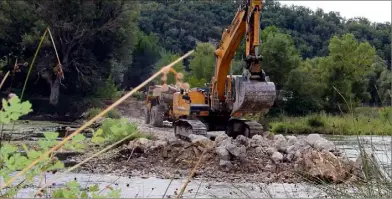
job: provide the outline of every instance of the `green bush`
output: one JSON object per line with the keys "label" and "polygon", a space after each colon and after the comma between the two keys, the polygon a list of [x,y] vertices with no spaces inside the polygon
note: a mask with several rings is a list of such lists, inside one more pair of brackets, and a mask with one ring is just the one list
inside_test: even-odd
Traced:
{"label": "green bush", "polygon": [[140,91],[137,91],[131,96],[137,99],[138,100],[144,100],[145,98],[145,97],[144,93]]}
{"label": "green bush", "polygon": [[275,122],[277,123],[272,123],[271,126],[271,131],[277,133],[286,133],[287,129],[288,129],[288,125],[284,124],[286,123],[280,122]]}
{"label": "green bush", "polygon": [[[58,144],[57,137],[58,139],[59,133],[57,132],[44,132],[44,138],[39,140],[35,146],[29,146],[23,143],[20,147],[15,144],[7,143],[2,144],[0,148],[0,176],[6,184],[12,179],[12,174],[20,171],[30,165],[47,152],[51,148]],[[23,174],[20,176],[23,180],[18,185],[14,184],[6,188],[1,192],[1,196],[8,198],[14,198],[23,189],[36,181],[36,178],[42,175],[43,173],[56,171],[64,168],[64,163],[50,155],[48,156],[44,156],[40,162],[38,162]],[[32,111],[31,104],[27,101],[23,102],[16,96],[7,101],[3,99],[2,104],[3,108],[0,112],[0,124],[3,125],[18,121],[20,117],[29,113]],[[83,191],[76,181],[75,183],[67,183],[64,189],[52,189],[55,197],[62,198],[74,197],[75,193],[84,193],[78,195],[83,197],[88,194]],[[64,144],[62,148],[66,150],[79,151],[79,152],[83,151],[85,138],[81,133],[72,137],[72,139]],[[109,192],[115,197],[119,197],[119,189],[114,192]],[[96,190],[94,197],[105,197],[105,195],[100,195]]]}
{"label": "green bush", "polygon": [[151,136],[147,136],[141,133],[137,130],[137,126],[135,123],[131,123],[131,122],[124,118],[122,119],[108,119],[104,120],[100,129],[95,132],[93,136],[92,141],[97,144],[101,144],[105,145],[114,143],[124,138],[124,137],[131,136],[130,138],[125,141],[125,142],[138,138],[144,138],[151,139]]}
{"label": "green bush", "polygon": [[110,110],[107,114],[107,116],[108,118],[117,119],[121,118],[121,113],[119,111],[115,110]]}
{"label": "green bush", "polygon": [[323,127],[325,124],[321,116],[319,115],[312,115],[314,116],[310,116],[307,121],[309,126],[312,127]]}
{"label": "green bush", "polygon": [[92,108],[88,110],[87,113],[87,119],[91,119],[100,113],[102,110],[101,108]]}
{"label": "green bush", "polygon": [[[392,125],[390,122],[386,122],[381,116],[373,118],[361,114],[354,116],[350,114],[340,115],[335,115],[317,114],[303,117],[285,117],[278,121],[273,121],[269,123],[272,132],[281,133],[307,134],[312,133],[334,134],[349,135],[389,135],[392,130]],[[382,111],[379,113],[385,115],[382,117],[388,117],[388,111]]]}
{"label": "green bush", "polygon": [[[90,110],[89,108],[87,115],[87,119],[91,119],[97,115],[104,110],[100,108],[91,108]],[[103,116],[105,117],[114,119],[118,119],[121,118],[121,115],[119,111],[115,110],[111,110],[105,115]]]}
{"label": "green bush", "polygon": [[102,98],[106,99],[117,98],[120,96],[120,93],[117,88],[112,78],[110,77],[104,82],[103,82],[101,86],[98,86],[98,87],[95,94],[97,98]]}

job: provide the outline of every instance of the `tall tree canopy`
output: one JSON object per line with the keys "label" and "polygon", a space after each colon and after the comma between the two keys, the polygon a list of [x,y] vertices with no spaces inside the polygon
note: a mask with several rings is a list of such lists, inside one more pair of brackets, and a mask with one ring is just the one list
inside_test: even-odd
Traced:
{"label": "tall tree canopy", "polygon": [[[138,85],[154,72],[191,49],[197,49],[193,56],[176,65],[174,69],[185,74],[185,80],[195,87],[203,86],[213,75],[215,61],[214,50],[221,37],[223,30],[232,22],[239,5],[239,1],[147,1],[142,4],[138,1],[67,1],[63,0],[31,1],[22,0],[18,1],[2,0],[0,4],[0,66],[4,73],[11,69],[17,59],[22,71],[14,75],[5,84],[2,92],[9,92],[8,87],[19,95],[28,71],[25,63],[31,63],[40,38],[47,27],[51,30],[57,48],[64,73],[65,79],[59,79],[54,70],[57,64],[56,57],[49,36],[45,39],[27,84],[26,97],[31,98],[35,95],[47,97],[49,102],[58,108],[74,106],[68,103],[75,100],[63,100],[61,96],[74,97],[78,104],[89,98],[113,98],[119,88],[126,89]],[[286,97],[277,104],[288,113],[305,114],[311,111],[344,109],[341,95],[356,104],[363,103],[382,104],[390,101],[391,67],[391,34],[390,23],[375,23],[363,18],[344,19],[338,12],[325,12],[321,9],[314,11],[302,6],[283,6],[278,2],[267,0],[264,4],[261,16],[260,52],[263,57],[262,66],[267,73]],[[232,62],[232,73],[241,75],[245,48],[243,38]],[[168,83],[175,83],[175,77],[169,74]],[[161,83],[160,78],[154,83]]]}
{"label": "tall tree canopy", "polygon": [[[129,58],[133,51],[136,41],[137,22],[139,13],[136,1],[132,3],[125,1],[74,1],[70,2],[55,0],[49,1],[2,1],[0,26],[4,30],[0,35],[1,41],[8,41],[8,48],[0,53],[4,56],[10,55],[20,57],[30,61],[37,46],[37,42],[46,28],[49,27],[55,43],[66,78],[62,81],[53,72],[56,65],[56,57],[50,40],[46,39],[38,55],[32,78],[36,79],[43,78],[50,87],[50,103],[56,106],[60,95],[60,85],[64,85],[62,90],[67,94],[82,93],[94,93],[95,88],[99,88],[111,74],[117,82],[121,82],[123,72],[127,66],[132,64],[132,59]],[[17,22],[13,21],[15,17]]]}

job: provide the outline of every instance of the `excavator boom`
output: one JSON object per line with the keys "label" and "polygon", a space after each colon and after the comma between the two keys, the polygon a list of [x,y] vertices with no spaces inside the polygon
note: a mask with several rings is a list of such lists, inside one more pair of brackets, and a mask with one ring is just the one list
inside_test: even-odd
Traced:
{"label": "excavator boom", "polygon": [[[230,26],[223,32],[221,40],[215,52],[216,58],[215,73],[211,83],[212,84],[211,101],[211,108],[216,111],[228,111],[233,116],[241,115],[249,113],[266,112],[272,106],[276,96],[275,86],[273,82],[268,82],[264,73],[261,67],[261,57],[259,54],[260,38],[259,40],[260,26],[260,14],[262,6],[262,0],[244,0],[241,4]],[[244,72],[242,76],[237,77],[227,76],[235,53],[244,35],[246,39],[245,63]]]}
{"label": "excavator boom", "polygon": [[[266,113],[274,103],[276,97],[275,84],[269,81],[261,67],[261,57],[259,54],[260,38],[259,40],[260,24],[260,15],[262,4],[262,0],[243,0],[230,26],[224,32],[215,52],[216,60],[214,74],[211,81],[211,85],[208,92],[202,92],[205,98],[200,97],[203,95],[197,95],[181,96],[176,94],[173,99],[173,109],[184,107],[176,105],[177,101],[189,100],[190,104],[189,107],[184,109],[184,113],[176,120],[173,123],[175,135],[185,139],[189,138],[190,134],[208,135],[206,131],[216,131],[225,130],[229,136],[234,137],[241,135],[249,137],[263,132],[263,126],[257,122],[245,119],[240,119],[245,115],[251,113]],[[245,37],[246,39],[245,66],[243,75],[229,75],[230,67],[236,51],[241,41]],[[197,93],[200,91],[192,91]]]}

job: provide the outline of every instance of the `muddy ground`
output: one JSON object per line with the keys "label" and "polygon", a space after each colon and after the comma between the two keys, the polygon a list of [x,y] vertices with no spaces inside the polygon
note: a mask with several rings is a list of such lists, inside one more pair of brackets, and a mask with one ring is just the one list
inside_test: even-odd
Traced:
{"label": "muddy ground", "polygon": [[[208,151],[203,157],[202,161],[194,177],[221,182],[262,182],[266,183],[275,182],[295,183],[306,181],[303,174],[298,173],[298,167],[304,169],[314,177],[326,176],[331,180],[336,182],[351,179],[352,175],[346,175],[346,173],[353,173],[354,163],[349,162],[347,167],[336,170],[331,163],[323,163],[324,159],[339,159],[338,165],[342,165],[342,162],[347,163],[346,159],[339,157],[338,149],[332,152],[324,149],[324,145],[328,148],[331,142],[321,143],[317,147],[321,150],[316,150],[304,141],[307,137],[287,138],[281,136],[269,137],[261,137],[257,139],[247,139],[247,144],[239,144],[238,140],[230,140],[222,136],[221,141],[231,146],[220,146],[218,141],[213,142],[214,148],[203,147],[204,140],[196,140],[194,144],[178,140],[174,135],[173,128],[155,128],[143,123],[142,112],[143,102],[132,99],[117,107],[123,116],[138,124],[141,132],[153,135],[155,141],[134,142],[120,147],[105,153],[91,160],[76,171],[86,173],[113,174],[123,176],[155,177],[169,179],[177,179],[187,177],[204,150]],[[85,154],[72,158],[77,162],[89,157],[100,149],[91,145]],[[290,143],[290,139],[300,140]],[[322,164],[323,169],[316,168]],[[248,143],[255,143],[259,143],[252,146]]]}

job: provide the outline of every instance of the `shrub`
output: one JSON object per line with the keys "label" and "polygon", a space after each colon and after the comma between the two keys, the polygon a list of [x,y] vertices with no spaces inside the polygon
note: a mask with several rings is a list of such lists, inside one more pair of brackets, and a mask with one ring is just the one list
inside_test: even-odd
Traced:
{"label": "shrub", "polygon": [[109,99],[114,98],[118,98],[120,95],[120,93],[117,88],[112,78],[110,76],[104,83],[103,81],[103,85],[98,87],[96,91],[96,97],[101,98]]}
{"label": "shrub", "polygon": [[271,127],[271,131],[278,133],[292,133],[299,134],[318,133],[331,134],[354,135],[389,135],[392,130],[392,123],[386,121],[381,118],[386,118],[390,117],[388,111],[385,110],[380,113],[383,117],[373,118],[363,115],[354,116],[350,114],[346,114],[341,116],[327,115],[323,114],[313,115],[302,117],[284,117],[282,120],[269,122],[269,126]]}
{"label": "shrub", "polygon": [[[20,146],[8,143],[2,144],[0,148],[0,176],[4,182],[8,182],[16,171],[20,171],[37,160],[37,158],[45,154],[47,151],[58,143],[57,139],[60,134],[56,132],[44,132],[44,139],[40,139],[35,146],[28,146],[24,143]],[[10,198],[17,196],[19,191],[35,181],[37,177],[46,172],[59,170],[64,168],[64,163],[62,162],[51,154],[51,155],[45,157],[39,162],[33,166],[21,176],[24,180],[17,185],[12,185],[2,190],[1,194],[3,197]],[[32,111],[29,101],[23,102],[16,96],[7,101],[3,99],[2,104],[3,108],[0,112],[0,124],[2,125],[17,121],[20,117],[29,113]],[[82,151],[85,145],[84,144],[85,138],[81,133],[73,137],[71,141],[65,143],[62,148],[67,150]],[[72,197],[72,194],[82,192],[80,186],[72,186],[79,184],[75,182],[74,184],[70,183],[67,183],[65,189],[54,190],[55,194],[55,197]],[[119,192],[117,189],[116,192],[111,192],[115,198],[119,196]],[[100,193],[95,193],[95,196],[106,197],[98,194]],[[66,193],[62,191],[66,189]],[[86,194],[81,195],[85,196]]]}
{"label": "shrub", "polygon": [[[89,119],[91,119],[97,115],[104,110],[100,108],[92,108],[88,110],[87,117]],[[118,119],[121,118],[121,115],[119,111],[115,110],[111,110],[105,115],[103,116],[106,117],[114,119]]]}
{"label": "shrub", "polygon": [[288,128],[288,127],[285,123],[281,122],[275,122],[277,123],[272,123],[271,126],[271,131],[277,133],[286,133],[286,132]]}
{"label": "shrub", "polygon": [[122,139],[127,136],[132,136],[128,139],[124,141],[126,142],[137,138],[144,138],[151,139],[151,136],[146,136],[138,131],[137,129],[137,125],[135,123],[131,123],[131,122],[124,118],[122,119],[108,119],[104,120],[100,129],[99,129],[94,133],[92,141],[97,144],[101,144],[105,145],[114,143]]}
{"label": "shrub", "polygon": [[108,118],[117,119],[121,118],[121,115],[119,111],[115,110],[110,110],[107,114],[107,116]]}
{"label": "shrub", "polygon": [[103,110],[99,108],[92,108],[88,110],[87,113],[87,118],[90,119],[91,119],[97,115]]}
{"label": "shrub", "polygon": [[145,97],[144,93],[140,91],[137,91],[131,96],[137,99],[138,100],[144,100],[145,98]]}
{"label": "shrub", "polygon": [[312,115],[314,116],[310,116],[307,121],[308,125],[311,127],[323,127],[325,124],[322,117],[319,115]]}

